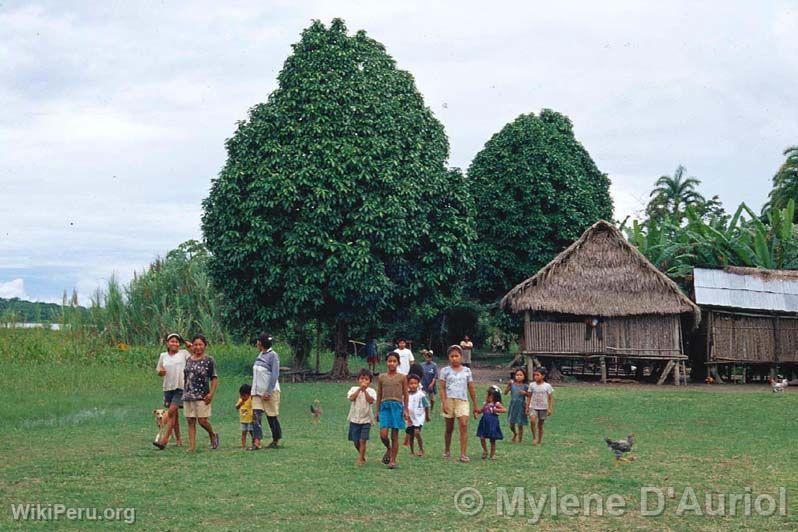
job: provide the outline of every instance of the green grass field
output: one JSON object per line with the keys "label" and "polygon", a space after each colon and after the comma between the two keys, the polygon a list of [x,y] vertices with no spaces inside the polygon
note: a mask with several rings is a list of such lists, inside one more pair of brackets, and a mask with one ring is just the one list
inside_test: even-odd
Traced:
{"label": "green grass field", "polygon": [[[591,515],[551,515],[547,505],[538,525],[547,528],[621,529],[643,527],[679,529],[798,528],[798,451],[795,444],[797,395],[792,389],[776,397],[765,388],[711,388],[563,386],[556,390],[556,413],[549,421],[543,447],[500,442],[496,461],[480,461],[479,442],[473,435],[470,444],[471,464],[442,460],[442,422],[437,412],[424,431],[428,457],[414,458],[402,447],[396,471],[380,465],[381,444],[372,438],[366,466],[354,467],[355,451],[346,440],[349,383],[284,384],[282,418],[285,448],[255,453],[241,451],[235,403],[237,388],[247,378],[230,363],[221,378],[212,421],[221,435],[221,449],[211,452],[204,443],[193,456],[174,446],[160,453],[150,443],[156,429],[150,410],[159,406],[160,382],[151,368],[128,364],[48,363],[5,360],[0,418],[5,443],[0,448],[0,528],[45,528],[53,523],[13,521],[12,503],[62,504],[69,507],[135,508],[135,528],[169,530],[209,527],[240,529],[258,526],[285,529],[368,527],[372,528],[497,529],[525,527],[534,512],[526,505],[524,516],[497,515],[497,497],[521,487],[536,498],[556,487],[558,494],[624,496],[628,509],[620,516],[597,515],[593,504]],[[774,494],[781,485],[787,489],[787,516],[739,516],[712,517],[677,513],[678,499],[687,486],[693,489],[703,505],[704,493]],[[639,512],[641,487],[675,488],[676,498],[668,500],[663,516],[647,517]],[[633,431],[637,438],[634,462],[616,465],[601,437],[622,437]],[[475,516],[461,515],[454,506],[455,493],[470,486],[482,494],[485,507]],[[325,409],[320,425],[310,423],[309,404],[317,397]],[[109,527],[109,523],[60,520],[56,524],[64,528]],[[478,385],[481,400],[486,384]],[[502,430],[510,434],[504,417]]]}

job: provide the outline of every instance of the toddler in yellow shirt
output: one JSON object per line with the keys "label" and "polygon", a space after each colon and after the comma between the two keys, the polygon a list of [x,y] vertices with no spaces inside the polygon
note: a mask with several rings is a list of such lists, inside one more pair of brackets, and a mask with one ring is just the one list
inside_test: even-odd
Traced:
{"label": "toddler in yellow shirt", "polygon": [[243,449],[247,449],[247,435],[253,436],[253,426],[252,428],[253,416],[251,390],[251,385],[244,383],[239,390],[239,398],[236,404],[236,408],[239,412],[239,418],[241,430],[241,443]]}

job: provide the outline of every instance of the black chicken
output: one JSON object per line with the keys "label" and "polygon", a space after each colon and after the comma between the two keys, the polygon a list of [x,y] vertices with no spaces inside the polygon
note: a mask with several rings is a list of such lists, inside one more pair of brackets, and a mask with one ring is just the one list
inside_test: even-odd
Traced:
{"label": "black chicken", "polygon": [[605,441],[607,445],[613,452],[617,460],[629,461],[622,456],[631,451],[634,441],[634,434],[629,434],[626,440],[611,440],[605,437]]}

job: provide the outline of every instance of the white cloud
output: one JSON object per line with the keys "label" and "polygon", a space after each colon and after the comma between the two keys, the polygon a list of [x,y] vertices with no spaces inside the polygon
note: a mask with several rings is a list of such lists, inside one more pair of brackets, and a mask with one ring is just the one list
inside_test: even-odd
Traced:
{"label": "white cloud", "polygon": [[24,282],[23,278],[17,278],[7,282],[0,282],[0,298],[9,299],[13,298],[28,299],[28,297],[25,291]]}

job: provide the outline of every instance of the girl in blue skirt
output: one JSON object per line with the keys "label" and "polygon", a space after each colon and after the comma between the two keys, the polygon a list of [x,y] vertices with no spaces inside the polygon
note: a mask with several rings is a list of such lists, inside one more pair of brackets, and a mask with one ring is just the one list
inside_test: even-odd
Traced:
{"label": "girl in blue skirt", "polygon": [[482,417],[480,420],[477,431],[477,436],[480,438],[483,451],[482,455],[482,459],[488,458],[488,452],[486,444],[486,440],[490,440],[490,459],[493,459],[495,455],[495,444],[496,440],[504,439],[501,431],[498,414],[503,413],[507,411],[501,402],[501,392],[499,388],[495,386],[491,386],[487,391],[486,400],[482,407]]}
{"label": "girl in blue skirt", "polygon": [[386,448],[382,461],[391,469],[396,468],[396,458],[398,451],[398,431],[406,429],[405,420],[409,420],[408,406],[408,385],[406,376],[396,370],[399,365],[399,354],[391,351],[386,358],[387,372],[378,375],[377,400],[377,420],[380,424],[380,437]]}

